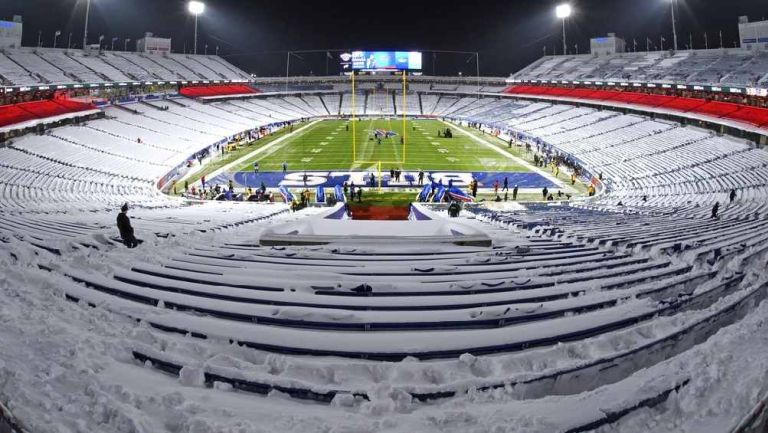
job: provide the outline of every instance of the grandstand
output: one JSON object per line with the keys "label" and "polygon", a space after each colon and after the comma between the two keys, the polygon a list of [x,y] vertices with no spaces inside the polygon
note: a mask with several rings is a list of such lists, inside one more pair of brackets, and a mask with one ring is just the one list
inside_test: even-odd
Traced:
{"label": "grandstand", "polygon": [[[712,87],[759,87],[768,84],[766,52],[734,49],[545,57],[507,78],[414,77],[404,90],[399,76],[363,76],[354,90],[347,76],[254,79],[221,56],[19,47],[0,52],[0,269],[0,342],[0,430],[21,433],[80,431],[509,431],[554,432],[695,430],[705,423],[715,431],[752,433],[765,426],[768,295],[768,165],[766,97],[718,100]],[[367,200],[406,194],[408,221],[373,221],[348,218],[355,199],[345,188],[359,178]],[[126,249],[115,226],[115,215],[125,202],[141,246]],[[524,192],[504,201],[492,183],[509,176]],[[426,171],[426,185],[396,180],[386,171],[396,164],[410,175]],[[371,160],[354,159],[345,135],[350,125],[359,138]],[[462,176],[479,179],[482,201],[474,201]],[[459,218],[449,218],[448,202],[466,201]],[[232,181],[232,193],[197,193]],[[676,86],[708,86],[679,95]],[[312,204],[298,204],[311,187]],[[400,155],[399,138],[412,159]],[[265,194],[247,193],[262,184]]]}

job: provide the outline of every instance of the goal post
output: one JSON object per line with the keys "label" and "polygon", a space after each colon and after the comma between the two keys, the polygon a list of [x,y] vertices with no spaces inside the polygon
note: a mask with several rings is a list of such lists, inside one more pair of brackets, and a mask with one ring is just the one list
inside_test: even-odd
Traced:
{"label": "goal post", "polygon": [[[379,193],[382,191],[382,164],[398,165],[405,166],[407,159],[407,142],[408,138],[407,127],[407,70],[400,71],[402,90],[402,145],[400,161],[385,161],[380,159],[375,161],[358,160],[357,147],[357,120],[358,116],[357,109],[357,97],[356,93],[357,87],[356,72],[352,71],[350,75],[351,81],[351,106],[350,117],[352,137],[352,157],[353,165],[358,165],[371,164],[375,169],[377,176]],[[397,119],[396,114],[393,118]],[[361,158],[365,158],[364,154]]]}

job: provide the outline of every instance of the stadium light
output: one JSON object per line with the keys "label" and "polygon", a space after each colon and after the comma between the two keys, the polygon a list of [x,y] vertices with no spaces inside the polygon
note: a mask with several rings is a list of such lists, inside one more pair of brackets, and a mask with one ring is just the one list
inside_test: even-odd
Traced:
{"label": "stadium light", "polygon": [[678,51],[678,41],[677,36],[676,25],[675,8],[677,5],[677,0],[669,0],[671,5],[671,18],[672,22],[673,40],[673,47],[674,51]]}
{"label": "stadium light", "polygon": [[573,11],[571,5],[566,3],[557,6],[555,10],[557,18],[559,18],[562,20],[563,32],[563,55],[567,55],[566,29],[566,19],[570,17]]}
{"label": "stadium light", "polygon": [[564,19],[570,17],[570,16],[572,12],[572,7],[568,4],[562,4],[556,7],[556,14],[558,18]]}
{"label": "stadium light", "polygon": [[83,41],[83,49],[84,51],[87,47],[88,24],[89,19],[90,5],[91,0],[87,0],[86,7],[85,23]]}
{"label": "stadium light", "polygon": [[195,16],[194,42],[194,54],[197,54],[198,25],[198,17],[204,12],[205,8],[205,4],[203,2],[192,0],[194,1],[189,1],[188,6],[188,11]]}

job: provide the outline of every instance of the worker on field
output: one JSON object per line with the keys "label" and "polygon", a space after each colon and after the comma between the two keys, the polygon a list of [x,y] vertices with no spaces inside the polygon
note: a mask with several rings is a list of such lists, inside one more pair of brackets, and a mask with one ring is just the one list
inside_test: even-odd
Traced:
{"label": "worker on field", "polygon": [[258,175],[260,166],[258,161],[257,161],[253,163],[254,174],[257,175]]}
{"label": "worker on field", "polygon": [[418,182],[419,186],[422,186],[424,181],[424,172],[421,170],[419,170],[418,177]]}
{"label": "worker on field", "polygon": [[282,169],[284,176],[287,172],[288,166],[287,162],[283,162],[282,165]]}
{"label": "worker on field", "polygon": [[518,192],[518,187],[516,184],[513,189],[512,198],[513,196],[513,201],[515,201],[517,200]]}
{"label": "worker on field", "polygon": [[548,196],[548,188],[544,187],[542,191],[542,195],[544,200],[546,200]]}
{"label": "worker on field", "polygon": [[362,197],[363,191],[362,187],[361,187],[357,189],[357,198],[359,203],[363,202],[362,201]]}
{"label": "worker on field", "polygon": [[508,183],[508,179],[509,178],[505,177],[503,182],[503,186],[502,191],[509,191]]}
{"label": "worker on field", "polygon": [[499,189],[500,185],[498,181],[499,180],[495,180],[493,184],[494,192],[494,194],[498,196]]}

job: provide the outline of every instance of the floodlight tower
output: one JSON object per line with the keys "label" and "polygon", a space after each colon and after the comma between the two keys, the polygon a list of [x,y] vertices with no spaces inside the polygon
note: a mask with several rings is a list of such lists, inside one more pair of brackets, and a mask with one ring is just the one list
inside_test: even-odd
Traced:
{"label": "floodlight tower", "polygon": [[678,42],[676,28],[676,24],[675,9],[677,5],[677,0],[670,0],[671,8],[672,32],[673,30],[673,47],[674,51],[677,51],[678,47]]}
{"label": "floodlight tower", "polygon": [[562,20],[563,32],[563,55],[567,55],[566,29],[566,19],[570,17],[572,13],[572,8],[570,4],[565,3],[560,5],[555,8],[556,16]]}
{"label": "floodlight tower", "polygon": [[202,2],[193,0],[188,2],[188,10],[195,18],[194,41],[194,54],[197,54],[198,24],[198,17],[203,13],[205,9],[205,4]]}
{"label": "floodlight tower", "polygon": [[91,0],[87,0],[86,6],[85,23],[84,28],[83,45],[83,49],[85,50],[87,46],[88,26],[90,7]]}

